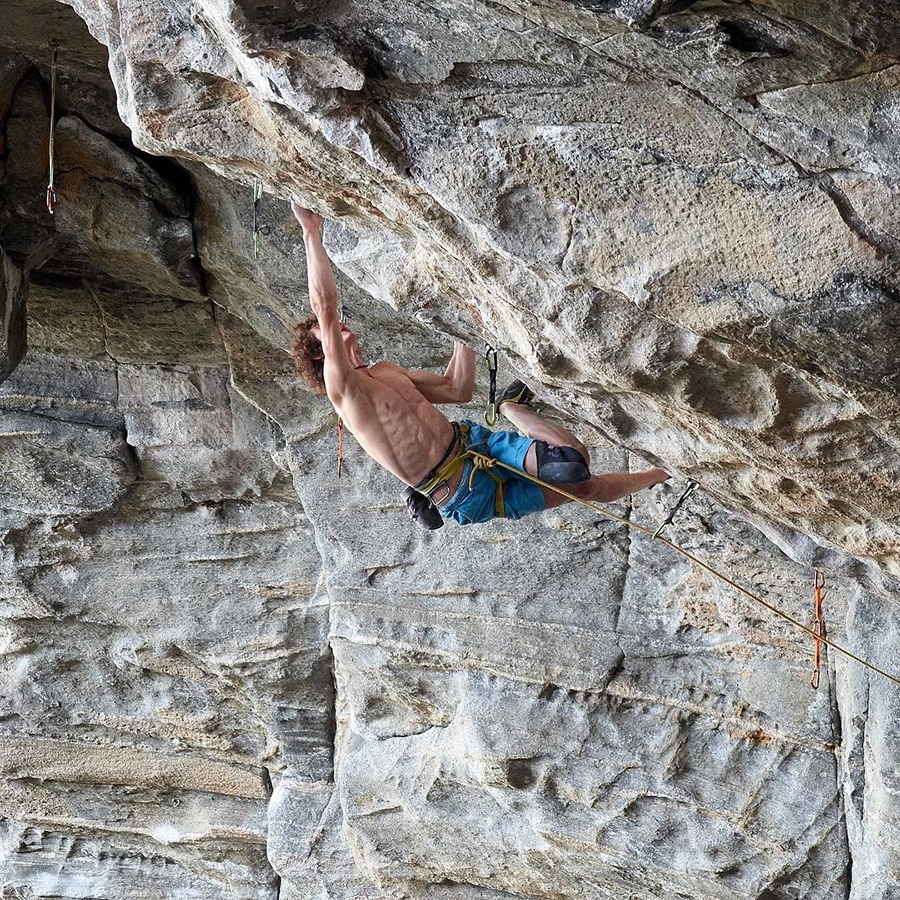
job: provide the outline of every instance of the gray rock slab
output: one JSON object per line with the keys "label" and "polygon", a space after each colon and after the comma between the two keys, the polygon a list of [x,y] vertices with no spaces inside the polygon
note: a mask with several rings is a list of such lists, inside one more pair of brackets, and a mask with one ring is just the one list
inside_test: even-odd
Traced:
{"label": "gray rock slab", "polygon": [[[812,616],[811,563],[828,570],[828,634],[892,672],[896,653],[897,490],[895,65],[900,22],[885,4],[687,4],[660,0],[466,7],[403,1],[389,10],[358,0],[336,8],[72,0],[109,56],[64,3],[13,4],[0,39],[0,233],[14,266],[31,270],[28,355],[0,387],[0,707],[0,866],[4,896],[483,900],[680,896],[721,900],[887,900],[897,864],[896,691],[828,651],[819,692],[810,689],[812,641],[661,546],[593,512],[568,507],[518,522],[424,534],[407,521],[398,483],[371,463],[348,434],[343,478],[337,480],[335,412],[296,381],[287,355],[288,325],[308,314],[302,246],[286,200],[302,199],[324,212],[343,308],[368,357],[441,370],[453,336],[501,348],[501,380],[522,374],[592,448],[598,472],[661,461],[704,485],[667,533],[805,623]],[[44,211],[49,37],[61,37],[58,218]],[[655,527],[682,488],[679,481],[614,506],[616,512]],[[260,259],[253,254],[251,181],[262,181]],[[480,417],[484,378],[475,402],[450,414]]]}
{"label": "gray rock slab", "polygon": [[196,900],[211,898],[237,897],[243,900],[273,900],[277,895],[277,880],[266,867],[262,848],[239,848],[220,841],[207,860],[192,859],[193,853],[147,846],[137,839],[76,837],[62,830],[46,829],[7,819],[0,828],[4,867],[9,885],[34,897],[60,895],[88,900],[98,894],[114,895],[130,900],[148,896],[179,896]]}
{"label": "gray rock slab", "polygon": [[0,427],[0,466],[5,474],[0,492],[0,507],[40,516],[90,513],[108,508],[126,493],[135,478],[134,459],[121,433],[94,427],[81,427],[35,414],[17,413],[4,418]]}
{"label": "gray rock slab", "polygon": [[227,795],[260,799],[267,796],[266,783],[260,772],[230,766],[196,757],[190,758],[173,754],[167,756],[157,752],[149,754],[123,747],[97,748],[91,745],[14,735],[0,736],[0,775],[7,777],[117,785],[152,786],[176,789],[205,790]]}
{"label": "gray rock slab", "polygon": [[27,321],[30,347],[34,350],[75,359],[92,360],[107,360],[106,344],[102,313],[96,297],[96,290],[79,280],[45,278],[40,271],[32,274],[29,296]]}
{"label": "gray rock slab", "polygon": [[104,358],[84,359],[32,349],[13,375],[0,386],[0,409],[25,415],[38,414],[46,419],[82,424],[124,432],[124,417],[117,407],[118,395],[117,371],[114,362]]}
{"label": "gray rock slab", "polygon": [[359,869],[345,836],[343,812],[333,783],[309,783],[283,776],[275,786],[269,810],[269,857],[280,878],[280,897],[286,900],[315,896],[325,896],[343,900],[359,900],[378,897],[382,893]]}

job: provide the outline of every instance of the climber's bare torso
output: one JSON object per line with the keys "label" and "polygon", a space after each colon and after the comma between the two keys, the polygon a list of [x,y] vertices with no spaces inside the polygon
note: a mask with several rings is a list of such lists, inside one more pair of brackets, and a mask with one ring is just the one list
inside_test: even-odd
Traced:
{"label": "climber's bare torso", "polygon": [[415,485],[437,464],[444,455],[454,435],[451,423],[417,388],[406,369],[385,360],[371,366],[354,369],[341,392],[334,397],[326,374],[326,387],[335,410],[366,453],[406,484]]}
{"label": "climber's bare torso", "polygon": [[[322,371],[326,392],[334,407],[367,454],[405,483],[414,486],[440,463],[455,435],[451,423],[433,404],[464,404],[472,399],[475,374],[475,353],[458,341],[443,376],[426,370],[408,370],[387,361],[367,367],[355,334],[341,320],[337,304],[337,289],[328,257],[321,242],[321,217],[296,203],[291,206],[302,228],[306,252],[310,302],[317,320],[307,333],[321,344]],[[589,457],[586,449],[570,431],[542,420],[526,406],[516,401],[505,403],[505,415],[533,441],[521,465],[530,476],[538,472],[535,440],[559,447],[574,448],[587,463]],[[583,498],[609,502],[669,478],[662,469],[655,468],[640,472],[596,476],[570,487],[570,491]],[[567,497],[544,488],[544,508],[551,508],[567,501]],[[461,468],[440,488],[452,496],[462,477]]]}

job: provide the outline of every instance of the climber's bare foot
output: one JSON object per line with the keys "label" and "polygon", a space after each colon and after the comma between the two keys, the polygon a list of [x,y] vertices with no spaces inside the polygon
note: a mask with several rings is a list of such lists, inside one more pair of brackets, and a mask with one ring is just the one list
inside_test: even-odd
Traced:
{"label": "climber's bare foot", "polygon": [[319,230],[323,220],[322,216],[312,211],[296,202],[291,202],[291,209],[303,229],[304,233]]}

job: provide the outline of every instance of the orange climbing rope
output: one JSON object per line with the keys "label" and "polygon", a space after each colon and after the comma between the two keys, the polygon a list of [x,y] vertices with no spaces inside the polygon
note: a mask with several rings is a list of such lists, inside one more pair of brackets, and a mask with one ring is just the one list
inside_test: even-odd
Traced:
{"label": "orange climbing rope", "polygon": [[[820,632],[809,627],[738,583],[712,566],[666,538],[658,535],[657,540],[679,553],[694,564],[730,586],[748,598],[786,621],[822,645],[832,649],[877,674],[900,686],[900,678],[880,668],[836,643],[825,635],[823,626]],[[591,501],[580,498],[557,485],[551,484],[517,468],[475,451],[470,451],[471,458],[482,457],[480,465],[487,469],[498,466],[527,479],[534,483],[595,511],[613,520],[653,537],[654,533],[651,529],[620,516]]]}

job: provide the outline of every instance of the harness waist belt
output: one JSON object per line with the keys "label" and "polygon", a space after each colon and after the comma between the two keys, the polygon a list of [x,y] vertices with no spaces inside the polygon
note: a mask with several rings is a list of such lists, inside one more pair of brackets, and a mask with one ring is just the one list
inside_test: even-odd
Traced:
{"label": "harness waist belt", "polygon": [[[505,517],[503,481],[490,469],[495,465],[496,461],[469,448],[468,441],[470,429],[467,424],[454,422],[454,439],[440,463],[421,481],[413,489],[428,497],[438,506],[450,499],[449,481],[468,459],[473,463],[467,486],[471,492],[476,473],[483,470],[495,483],[495,515],[499,518]],[[445,495],[438,499],[437,492],[442,488],[446,489]],[[455,454],[452,452],[458,436],[460,441]]]}
{"label": "harness waist belt", "polygon": [[[441,459],[429,473],[414,486],[414,490],[427,495],[453,474],[458,466],[453,463],[462,462],[461,457],[466,448],[464,438],[468,433],[468,428],[452,421],[453,437]],[[453,450],[459,440],[459,448],[454,456]]]}

